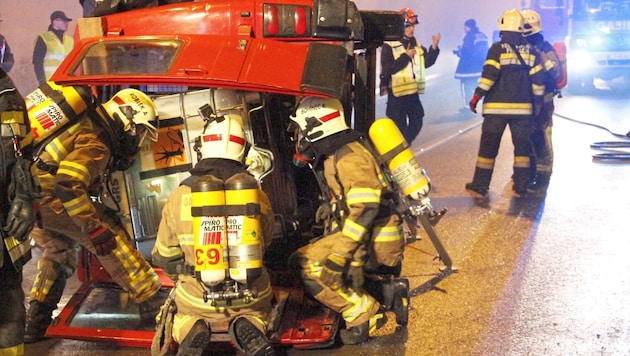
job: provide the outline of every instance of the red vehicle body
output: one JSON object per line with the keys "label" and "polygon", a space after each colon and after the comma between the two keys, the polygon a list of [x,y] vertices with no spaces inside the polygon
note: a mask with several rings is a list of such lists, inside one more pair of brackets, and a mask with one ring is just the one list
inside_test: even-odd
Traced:
{"label": "red vehicle body", "polygon": [[[189,147],[198,129],[198,107],[212,101],[215,87],[237,89],[243,93],[241,102],[228,109],[244,117],[248,137],[266,162],[260,177],[263,189],[268,193],[277,217],[274,242],[265,257],[265,263],[271,271],[277,303],[268,333],[273,342],[300,348],[323,347],[333,344],[339,322],[337,314],[305,297],[299,284],[283,267],[289,254],[321,231],[312,219],[318,203],[318,186],[310,172],[297,171],[291,164],[294,145],[288,119],[297,97],[308,95],[339,97],[353,118],[353,127],[365,131],[374,118],[376,50],[384,40],[393,40],[402,37],[403,19],[397,11],[360,11],[348,0],[235,1],[214,0],[179,3],[78,20],[75,47],[50,80],[63,85],[90,85],[102,102],[123,86],[138,87],[155,99],[160,119],[159,141],[143,151],[132,168],[112,175],[105,203],[117,210],[140,251],[148,258],[154,242],[164,201],[196,162]],[[83,285],[73,297],[47,332],[47,336],[89,340],[105,340],[127,346],[149,347],[155,330],[133,328],[137,313],[133,305],[125,304],[125,293],[112,282],[95,257],[82,250],[78,272]],[[158,269],[165,288],[174,283]],[[228,341],[227,335],[213,335],[213,342]]]}

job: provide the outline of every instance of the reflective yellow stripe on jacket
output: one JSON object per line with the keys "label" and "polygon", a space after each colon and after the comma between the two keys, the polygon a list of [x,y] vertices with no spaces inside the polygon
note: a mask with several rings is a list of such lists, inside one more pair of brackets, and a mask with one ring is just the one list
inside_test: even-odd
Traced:
{"label": "reflective yellow stripe on jacket", "polygon": [[[416,53],[408,65],[402,70],[391,75],[391,85],[393,94],[398,97],[416,93],[424,93],[425,89],[424,60],[424,53],[421,47],[417,45],[416,49]],[[400,41],[395,41],[387,43],[393,48],[392,49],[394,60],[406,54],[406,50]]]}

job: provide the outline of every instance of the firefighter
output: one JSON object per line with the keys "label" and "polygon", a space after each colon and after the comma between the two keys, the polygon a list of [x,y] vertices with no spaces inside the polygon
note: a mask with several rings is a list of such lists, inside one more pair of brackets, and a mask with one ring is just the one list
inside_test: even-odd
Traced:
{"label": "firefighter", "polygon": [[[110,171],[128,169],[145,138],[157,141],[157,113],[155,105],[147,95],[137,89],[124,89],[116,93],[111,100],[99,105],[90,102],[89,87],[72,87],[74,91],[83,93],[87,108],[46,139],[38,138],[41,151],[32,169],[32,173],[41,191],[40,206],[40,220],[30,235],[42,250],[30,296],[30,305],[27,315],[25,342],[30,343],[43,339],[52,315],[63,293],[67,279],[75,272],[79,245],[94,254],[114,281],[131,295],[132,299],[139,304],[142,320],[147,321],[153,320],[164,299],[158,292],[162,286],[156,273],[131,242],[117,216],[107,209],[96,199]],[[29,113],[32,128],[39,128],[43,116],[38,114],[36,105]],[[68,87],[57,87],[55,92],[68,92]],[[55,106],[52,102],[45,110],[52,111]],[[66,102],[76,101],[66,97]]]}
{"label": "firefighter", "polygon": [[[386,307],[365,289],[366,274],[388,274],[399,276],[402,262],[405,243],[401,219],[390,202],[392,194],[372,153],[361,142],[361,135],[347,126],[342,105],[338,99],[307,97],[299,102],[295,115],[290,118],[299,126],[295,162],[310,163],[316,174],[322,175],[323,191],[329,191],[331,199],[330,204],[322,204],[316,216],[317,220],[330,216],[334,217],[331,231],[321,238],[297,250],[290,258],[290,265],[298,270],[302,278],[307,292],[326,306],[341,314],[346,326],[339,332],[343,344],[356,344],[366,341],[374,331],[387,322]],[[408,285],[401,285],[402,291],[391,289],[383,292],[408,298]],[[394,308],[397,320],[406,319],[406,308]],[[407,301],[393,305],[408,305]]]}
{"label": "firefighter", "polygon": [[539,114],[534,117],[532,133],[531,134],[532,152],[530,166],[532,170],[531,174],[532,180],[529,187],[543,187],[547,185],[552,172],[553,160],[552,133],[552,121],[554,110],[554,98],[558,93],[558,88],[556,83],[561,80],[562,74],[561,63],[557,54],[552,45],[544,39],[542,32],[541,19],[540,15],[534,10],[524,10],[521,12],[525,21],[525,27],[523,34],[532,47],[541,57],[543,67],[545,71],[545,88],[542,107]]}
{"label": "firefighter", "polygon": [[524,20],[519,10],[513,9],[504,12],[498,23],[501,39],[491,46],[485,61],[481,79],[469,104],[471,111],[476,113],[478,103],[483,96],[483,118],[482,131],[473,181],[465,185],[466,189],[483,196],[487,194],[504,129],[509,125],[514,147],[513,176],[513,190],[518,197],[526,194],[530,179],[530,165],[529,158],[531,151],[530,134],[533,117],[540,111],[542,105],[544,73],[540,57],[531,47],[522,35]]}
{"label": "firefighter", "polygon": [[0,67],[0,111],[1,115],[0,162],[2,169],[0,176],[0,218],[1,226],[0,233],[2,240],[0,244],[0,296],[3,306],[0,310],[0,355],[24,355],[24,328],[25,322],[24,293],[22,287],[22,266],[31,259],[30,244],[28,238],[28,234],[35,220],[35,211],[33,207],[33,190],[31,176],[29,170],[30,162],[28,158],[31,147],[29,123],[24,100],[5,71]]}
{"label": "firefighter", "polygon": [[[269,276],[265,268],[257,268],[257,272],[236,283],[226,271],[224,266],[200,272],[198,268],[199,252],[206,246],[199,246],[199,236],[195,236],[195,214],[190,213],[196,200],[197,187],[213,181],[219,188],[214,191],[222,197],[207,202],[223,210],[229,187],[230,182],[254,182],[253,188],[257,194],[260,206],[261,246],[254,246],[260,267],[263,249],[271,243],[274,219],[269,199],[259,187],[254,177],[247,172],[245,164],[245,155],[248,145],[240,116],[233,114],[206,119],[207,123],[194,148],[198,153],[199,161],[190,172],[191,176],[183,181],[170,195],[163,209],[156,243],[151,254],[154,264],[161,267],[177,281],[175,292],[176,313],[173,318],[172,338],[179,344],[177,355],[201,355],[210,342],[212,333],[227,329],[236,348],[248,355],[274,355],[275,351],[266,335],[268,317],[271,309],[272,293]],[[242,247],[229,243],[229,260],[245,260],[245,256],[239,256]],[[256,295],[250,297],[238,295],[233,298],[221,298],[217,296],[231,294],[235,285],[246,295],[249,289],[257,291]],[[162,339],[167,344],[171,336],[156,333],[154,345]],[[214,267],[226,261],[223,255],[212,263]],[[158,354],[152,347],[152,355]],[[218,221],[225,217],[217,216]],[[225,243],[222,239],[216,244]],[[159,319],[167,318],[162,314]]]}

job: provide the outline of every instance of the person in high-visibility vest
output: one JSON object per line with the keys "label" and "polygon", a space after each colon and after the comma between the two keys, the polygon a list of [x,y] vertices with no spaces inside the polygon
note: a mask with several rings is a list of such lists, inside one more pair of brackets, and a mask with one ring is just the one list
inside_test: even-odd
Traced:
{"label": "person in high-visibility vest", "polygon": [[439,54],[439,48],[440,34],[432,35],[432,44],[427,50],[414,36],[415,26],[419,23],[417,15],[410,8],[405,8],[400,11],[404,18],[405,29],[403,38],[398,41],[385,41],[381,50],[381,81],[380,85],[382,95],[387,92],[387,100],[386,115],[396,123],[406,141],[411,144],[420,132],[423,124],[424,110],[418,94],[424,94],[426,84],[425,69],[431,67],[436,61]]}
{"label": "person in high-visibility vest", "polygon": [[49,80],[52,75],[74,46],[74,39],[70,36],[66,34],[69,24],[73,20],[67,17],[63,11],[54,11],[50,16],[50,24],[47,31],[39,34],[35,42],[32,58],[35,74],[39,84],[42,84]]}

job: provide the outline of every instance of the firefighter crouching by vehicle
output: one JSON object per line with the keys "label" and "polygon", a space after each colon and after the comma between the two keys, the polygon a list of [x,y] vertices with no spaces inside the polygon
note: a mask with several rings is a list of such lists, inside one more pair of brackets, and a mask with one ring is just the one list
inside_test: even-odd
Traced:
{"label": "firefighter crouching by vehicle", "polygon": [[[102,105],[96,105],[88,87],[61,87],[50,81],[26,97],[30,121],[39,158],[32,168],[32,173],[41,191],[39,220],[30,236],[42,250],[30,296],[30,307],[27,314],[25,342],[30,343],[42,340],[51,321],[51,315],[62,295],[68,278],[73,274],[76,268],[79,245],[96,255],[102,265],[116,283],[131,294],[132,299],[139,304],[141,317],[144,322],[153,320],[163,301],[158,292],[161,287],[157,274],[134,246],[115,215],[107,211],[98,199],[92,199],[106,183],[110,172],[129,168],[145,138],[157,140],[157,113],[155,105],[147,95],[135,89],[123,89]],[[53,117],[60,127],[48,127]]]}
{"label": "firefighter crouching by vehicle", "polygon": [[[269,199],[259,187],[255,178],[246,171],[245,154],[248,147],[241,116],[235,115],[206,118],[204,130],[195,145],[199,160],[186,179],[170,195],[163,209],[155,247],[152,252],[153,263],[161,267],[177,281],[174,298],[176,309],[174,317],[167,312],[168,300],[158,318],[158,328],[152,346],[152,355],[161,355],[171,339],[164,324],[169,323],[168,318],[173,318],[172,337],[179,345],[177,355],[201,355],[210,342],[212,333],[227,330],[236,348],[248,355],[275,355],[275,351],[266,336],[267,323],[273,295],[267,270],[262,265],[262,253],[272,238],[274,218]],[[250,214],[259,215],[259,227],[249,233],[251,220],[235,211],[240,204],[254,208]],[[235,268],[234,262],[243,263],[252,262],[252,269]],[[239,194],[257,194],[259,205],[254,197],[238,200]],[[246,238],[255,238],[249,245],[244,244]],[[236,236],[242,232],[242,239]]]}
{"label": "firefighter crouching by vehicle", "polygon": [[544,39],[542,32],[541,17],[536,11],[524,9],[521,13],[525,21],[523,35],[533,48],[540,56],[545,73],[543,103],[540,112],[534,116],[531,138],[533,156],[530,157],[531,177],[530,187],[534,188],[547,186],[552,172],[553,162],[552,129],[554,108],[554,97],[559,93],[557,83],[563,74],[560,60],[552,45]]}
{"label": "firefighter crouching by vehicle", "polygon": [[[299,102],[295,115],[290,118],[299,125],[299,131],[294,162],[299,165],[309,162],[318,178],[323,195],[330,196],[330,204],[323,203],[316,216],[317,220],[334,216],[331,232],[296,251],[290,258],[290,265],[300,272],[307,292],[326,306],[341,314],[346,326],[339,334],[343,344],[357,344],[365,341],[387,322],[386,311],[391,305],[377,301],[375,292],[367,293],[370,280],[364,273],[372,275],[391,275],[399,277],[405,244],[401,218],[391,202],[393,194],[386,182],[373,154],[361,142],[361,135],[347,126],[343,109],[338,99],[307,97]],[[394,279],[383,284],[381,292],[386,300],[401,299],[392,303],[398,324],[406,326],[408,315],[408,280]]]}
{"label": "firefighter crouching by vehicle", "polygon": [[1,225],[0,234],[2,238],[0,245],[0,300],[3,306],[0,310],[0,355],[24,355],[25,296],[22,287],[22,268],[31,258],[31,253],[28,235],[34,223],[35,213],[33,206],[33,190],[31,176],[29,171],[31,140],[28,118],[24,101],[11,79],[0,67],[0,116],[1,120],[0,153],[0,219]]}

